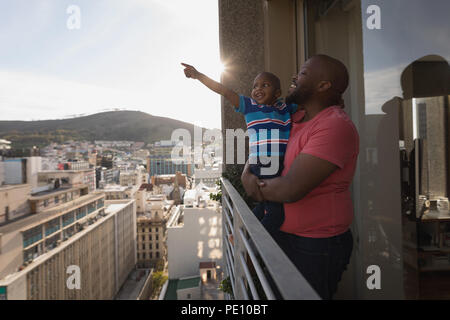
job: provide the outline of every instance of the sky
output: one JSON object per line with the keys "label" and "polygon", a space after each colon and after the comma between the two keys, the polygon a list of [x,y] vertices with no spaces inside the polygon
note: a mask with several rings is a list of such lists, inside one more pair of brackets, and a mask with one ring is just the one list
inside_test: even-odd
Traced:
{"label": "sky", "polygon": [[208,0],[0,0],[0,120],[33,120],[58,119],[90,114],[113,109],[138,110],[154,115],[167,117],[188,122],[207,128],[221,128],[220,96],[208,90],[197,81],[185,78],[181,62],[192,64],[200,71],[218,81],[223,67],[220,61],[217,1]]}
{"label": "sky", "polygon": [[[402,1],[382,0],[362,0],[363,18],[370,16],[363,11],[369,6],[375,4],[380,7],[381,30],[370,30],[364,27],[363,32],[364,47],[365,93],[366,101],[365,110],[366,114],[383,114],[382,106],[394,97],[403,97],[403,92],[400,81],[403,70],[412,62],[429,55],[436,55],[450,63],[450,38],[449,34],[450,22],[448,15],[448,0],[435,0],[431,1],[415,0]],[[362,24],[365,26],[365,19]]]}

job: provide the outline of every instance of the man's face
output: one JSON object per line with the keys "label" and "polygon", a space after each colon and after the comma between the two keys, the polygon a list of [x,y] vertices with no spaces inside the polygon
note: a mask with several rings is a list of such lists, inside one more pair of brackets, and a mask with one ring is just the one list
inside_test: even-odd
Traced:
{"label": "man's face", "polygon": [[314,93],[314,85],[315,83],[311,60],[307,60],[302,66],[298,74],[292,78],[292,82],[293,81],[286,98],[286,103],[295,103],[301,105],[308,101]]}
{"label": "man's face", "polygon": [[258,104],[272,105],[280,95],[280,90],[276,88],[269,77],[264,75],[260,75],[255,78],[252,91],[251,96]]}

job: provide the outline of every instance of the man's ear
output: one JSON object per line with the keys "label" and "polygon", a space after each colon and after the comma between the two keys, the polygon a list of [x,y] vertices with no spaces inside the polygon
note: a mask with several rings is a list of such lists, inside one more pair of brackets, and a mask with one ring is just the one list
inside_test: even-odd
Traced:
{"label": "man's ear", "polygon": [[318,92],[323,92],[331,88],[332,85],[330,81],[326,80],[325,80],[318,82],[317,88]]}

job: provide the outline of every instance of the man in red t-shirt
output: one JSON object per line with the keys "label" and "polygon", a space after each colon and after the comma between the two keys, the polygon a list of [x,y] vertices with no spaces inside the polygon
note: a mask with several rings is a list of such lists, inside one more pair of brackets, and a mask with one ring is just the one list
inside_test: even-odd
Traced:
{"label": "man in red t-shirt", "polygon": [[275,239],[302,274],[322,298],[330,300],[337,289],[337,285],[349,261],[353,245],[353,238],[349,228],[353,218],[353,209],[349,187],[353,178],[359,151],[359,137],[355,126],[340,105],[343,93],[348,85],[348,73],[346,68],[340,61],[325,55],[317,55],[306,61],[295,78],[286,100],[297,104],[303,108],[292,116],[292,128],[285,156],[284,169],[281,177],[268,180],[259,180],[249,172],[247,166],[242,175],[242,181],[247,193],[258,201],[264,200],[284,203],[285,219],[278,235]]}

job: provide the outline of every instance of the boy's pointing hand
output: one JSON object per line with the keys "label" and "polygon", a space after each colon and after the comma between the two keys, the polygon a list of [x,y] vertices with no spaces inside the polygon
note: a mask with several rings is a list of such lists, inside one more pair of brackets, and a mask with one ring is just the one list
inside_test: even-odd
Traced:
{"label": "boy's pointing hand", "polygon": [[199,74],[200,74],[193,66],[183,63],[180,64],[185,67],[184,72],[187,78],[198,79]]}

